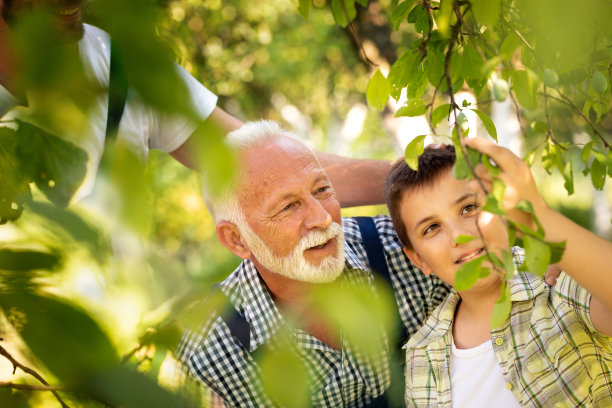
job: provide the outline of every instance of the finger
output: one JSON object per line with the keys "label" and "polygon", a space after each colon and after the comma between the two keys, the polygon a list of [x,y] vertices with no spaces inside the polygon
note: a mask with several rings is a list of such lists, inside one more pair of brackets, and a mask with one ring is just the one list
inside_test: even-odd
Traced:
{"label": "finger", "polygon": [[481,138],[469,138],[464,140],[465,145],[487,155],[503,170],[507,169],[512,167],[518,157],[516,156],[509,150],[496,144],[489,140]]}

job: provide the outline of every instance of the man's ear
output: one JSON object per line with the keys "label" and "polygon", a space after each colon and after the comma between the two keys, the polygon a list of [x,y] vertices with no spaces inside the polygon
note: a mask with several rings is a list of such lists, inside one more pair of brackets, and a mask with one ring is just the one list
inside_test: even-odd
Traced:
{"label": "man's ear", "polygon": [[221,221],[216,226],[216,232],[219,242],[233,253],[243,259],[249,259],[252,255],[251,251],[244,245],[239,229],[234,223],[227,221]]}
{"label": "man's ear", "polygon": [[403,251],[408,257],[413,265],[417,266],[424,274],[428,275],[432,274],[432,270],[416,251],[406,248],[408,247],[403,247]]}

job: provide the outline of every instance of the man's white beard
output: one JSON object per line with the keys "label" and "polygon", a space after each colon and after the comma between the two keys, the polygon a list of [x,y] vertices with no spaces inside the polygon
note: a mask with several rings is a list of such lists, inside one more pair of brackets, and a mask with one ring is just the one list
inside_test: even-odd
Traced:
{"label": "man's white beard", "polygon": [[[340,224],[334,222],[324,231],[316,230],[311,232],[300,240],[291,253],[283,257],[278,256],[272,252],[264,241],[245,223],[239,226],[242,236],[249,249],[260,264],[273,273],[295,280],[311,283],[326,283],[333,282],[342,273],[345,261],[344,246],[344,233]],[[321,245],[334,238],[337,242],[337,253],[327,257],[317,266],[313,265],[304,258],[304,250]]]}

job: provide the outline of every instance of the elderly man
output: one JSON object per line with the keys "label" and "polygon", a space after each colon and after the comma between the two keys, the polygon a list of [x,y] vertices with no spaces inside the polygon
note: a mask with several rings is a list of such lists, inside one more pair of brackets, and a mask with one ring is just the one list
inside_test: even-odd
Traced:
{"label": "elderly man", "polygon": [[[262,390],[260,366],[251,354],[273,339],[279,328],[286,327],[286,316],[294,316],[293,340],[311,379],[308,390],[312,406],[339,407],[363,407],[380,400],[389,386],[390,376],[386,352],[365,361],[342,334],[330,327],[323,316],[312,308],[310,293],[334,281],[349,282],[370,280],[371,276],[367,269],[367,256],[356,221],[349,218],[341,219],[340,206],[328,177],[312,151],[273,122],[262,121],[247,124],[228,135],[228,143],[237,149],[242,166],[240,179],[230,193],[221,199],[209,199],[209,207],[215,218],[217,235],[220,242],[244,261],[219,286],[241,319],[242,334],[236,332],[231,322],[216,315],[209,316],[200,329],[186,333],[179,347],[179,358],[190,374],[228,406],[253,407],[274,406],[274,402]],[[391,281],[404,325],[411,334],[447,292],[448,287],[435,278],[418,274],[404,254],[388,217],[378,216],[375,221],[391,276]],[[386,336],[381,332],[380,349],[386,350]]]}

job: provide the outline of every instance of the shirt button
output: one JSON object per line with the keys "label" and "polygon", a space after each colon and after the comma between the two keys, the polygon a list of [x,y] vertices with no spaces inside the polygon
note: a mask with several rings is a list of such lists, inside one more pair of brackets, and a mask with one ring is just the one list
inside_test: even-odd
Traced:
{"label": "shirt button", "polygon": [[504,342],[504,340],[500,337],[499,337],[495,339],[495,344],[499,346],[501,346]]}
{"label": "shirt button", "polygon": [[507,382],[505,385],[505,388],[508,390],[512,390],[513,387],[511,383]]}

